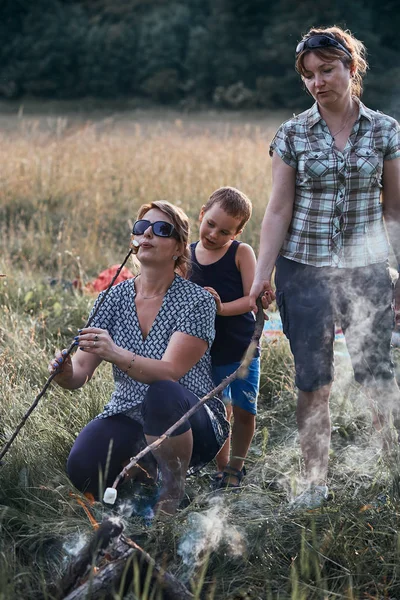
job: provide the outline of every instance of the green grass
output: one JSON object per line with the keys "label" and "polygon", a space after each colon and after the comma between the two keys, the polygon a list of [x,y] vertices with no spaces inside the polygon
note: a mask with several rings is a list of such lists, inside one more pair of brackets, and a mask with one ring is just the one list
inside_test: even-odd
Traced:
{"label": "green grass", "polygon": [[[129,219],[133,219],[136,207],[144,200],[161,197],[180,202],[195,221],[200,204],[217,186],[230,183],[242,188],[255,202],[255,216],[246,231],[246,240],[257,246],[258,229],[270,182],[267,151],[271,122],[248,123],[207,121],[182,122],[176,117],[164,121],[128,122],[125,115],[124,127],[100,122],[79,126],[70,120],[61,135],[40,120],[36,130],[31,121],[19,122],[1,147],[4,177],[0,195],[0,273],[7,276],[0,279],[0,447],[7,440],[48,377],[47,365],[56,348],[68,347],[78,329],[86,320],[94,298],[61,285],[79,276],[85,284],[102,269],[123,259],[128,241]],[[364,398],[352,380],[346,360],[337,360],[337,377],[332,396],[332,446],[329,469],[329,486],[334,498],[318,511],[291,511],[288,501],[302,485],[302,465],[296,426],[292,358],[285,338],[263,345],[261,393],[257,429],[247,463],[248,473],[239,494],[212,495],[209,486],[214,464],[187,482],[187,504],[171,521],[147,527],[142,517],[130,513],[147,499],[134,485],[121,492],[126,533],[188,586],[199,600],[335,600],[400,599],[399,556],[399,461],[384,459]],[[76,493],[65,475],[65,462],[76,435],[105,405],[113,387],[110,367],[103,364],[89,384],[75,393],[51,386],[0,466],[0,599],[52,600],[47,587],[65,570],[69,555],[92,534],[91,523],[71,492]],[[98,521],[113,512],[97,502],[92,509]],[[129,598],[144,600],[150,595],[138,588],[137,577]]]}
{"label": "green grass", "polygon": [[[262,391],[257,430],[248,461],[248,473],[241,492],[215,497],[209,490],[209,469],[199,476],[188,480],[187,493],[191,501],[170,523],[159,523],[148,530],[140,516],[125,516],[126,531],[157,559],[190,586],[200,598],[229,599],[290,598],[295,600],[325,598],[396,598],[400,596],[398,579],[399,547],[398,498],[395,485],[397,474],[379,453],[379,441],[373,433],[362,396],[347,377],[347,365],[341,365],[332,401],[333,435],[329,479],[334,498],[322,509],[310,512],[291,512],[287,502],[301,481],[301,463],[294,415],[295,403],[291,357],[286,341],[282,339],[265,345],[263,350]],[[82,509],[70,494],[73,490],[64,472],[65,461],[76,434],[105,404],[112,388],[110,369],[104,365],[86,388],[71,393],[53,385],[19,435],[0,469],[0,557],[0,598],[48,598],[45,583],[61,574],[68,554],[67,549],[91,534],[91,526]],[[37,284],[28,304],[24,300],[34,283],[20,273],[18,287],[10,286],[1,298],[1,325],[0,329],[2,389],[0,417],[2,439],[7,439],[47,378],[46,366],[55,346],[67,346],[74,332],[60,333],[61,325],[51,312],[42,312],[56,291],[46,283]],[[73,322],[84,318],[91,300],[72,291],[59,291],[58,298]],[[98,521],[111,512],[98,503],[93,510]],[[123,495],[127,511],[133,498],[127,491]]]}

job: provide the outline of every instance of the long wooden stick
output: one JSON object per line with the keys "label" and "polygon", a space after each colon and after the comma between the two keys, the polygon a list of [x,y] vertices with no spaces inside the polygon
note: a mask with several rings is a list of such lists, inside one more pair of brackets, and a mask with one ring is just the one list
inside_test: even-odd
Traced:
{"label": "long wooden stick", "polygon": [[262,333],[264,325],[264,314],[260,297],[257,301],[257,310],[255,329],[252,339],[240,366],[217,386],[201,399],[162,435],[132,458],[115,479],[111,489],[116,489],[120,482],[128,473],[131,468],[137,464],[140,459],[150,452],[157,448],[168,438],[203,405],[209,400],[216,396],[221,392],[233,381],[237,378],[245,378],[248,367],[254,355]]}
{"label": "long wooden stick", "polygon": [[[12,444],[25,424],[31,414],[37,406],[40,400],[45,394],[55,376],[59,373],[57,368],[48,378],[42,389],[22,418],[20,422],[7,442],[0,453],[0,466],[1,464],[1,460],[9,450]],[[133,250],[131,248],[118,269],[109,286],[102,297],[96,309],[87,322],[85,328],[89,327],[114,283],[128,259],[131,255]],[[71,353],[76,346],[75,340],[69,347],[64,357],[65,358],[71,354]]]}

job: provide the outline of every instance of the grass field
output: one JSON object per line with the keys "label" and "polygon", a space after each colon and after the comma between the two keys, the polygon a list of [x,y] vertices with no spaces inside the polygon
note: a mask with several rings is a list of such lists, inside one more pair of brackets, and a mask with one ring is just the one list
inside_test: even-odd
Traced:
{"label": "grass field", "polygon": [[[254,214],[242,237],[257,249],[259,230],[271,183],[268,146],[276,126],[285,116],[221,114],[181,115],[171,112],[69,112],[8,109],[0,117],[0,275],[0,420],[0,443],[2,447],[47,379],[47,365],[56,348],[67,347],[88,314],[94,298],[71,289],[68,284],[78,276],[86,284],[103,269],[122,260],[128,250],[130,226],[141,203],[162,198],[178,204],[191,216],[195,238],[197,215],[202,204],[214,189],[224,184],[239,187],[254,201]],[[307,512],[290,510],[289,499],[302,487],[302,467],[294,414],[293,365],[285,339],[263,344],[261,393],[257,429],[247,465],[248,473],[240,493],[217,496],[208,489],[213,465],[187,483],[187,506],[168,522],[148,527],[140,513],[139,491],[133,487],[120,494],[124,501],[116,510],[124,520],[127,533],[165,567],[189,586],[197,600],[284,600],[379,600],[400,599],[400,528],[398,456],[389,461],[380,451],[380,441],[373,429],[365,398],[354,384],[346,357],[337,356],[337,375],[332,398],[332,447],[328,482],[334,496],[323,508]],[[92,533],[92,527],[64,472],[66,456],[78,432],[107,402],[112,386],[110,369],[104,364],[85,388],[71,393],[52,385],[0,466],[0,599],[53,600],[47,584],[60,576],[70,558]],[[98,502],[91,510],[98,521],[112,512]],[[151,600],[147,592],[133,588],[129,599]]]}

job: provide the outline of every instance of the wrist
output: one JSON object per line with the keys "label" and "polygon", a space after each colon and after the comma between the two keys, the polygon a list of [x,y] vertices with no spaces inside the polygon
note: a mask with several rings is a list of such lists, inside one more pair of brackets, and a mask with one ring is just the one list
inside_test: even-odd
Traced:
{"label": "wrist", "polygon": [[118,356],[112,361],[118,368],[121,372],[131,375],[133,370],[133,366],[137,355],[135,352],[120,348],[118,352]]}
{"label": "wrist", "polygon": [[127,363],[124,369],[123,368],[124,373],[128,374],[128,376],[131,372],[136,358],[136,353],[132,352],[129,353],[130,356],[129,356],[127,361],[124,361]]}

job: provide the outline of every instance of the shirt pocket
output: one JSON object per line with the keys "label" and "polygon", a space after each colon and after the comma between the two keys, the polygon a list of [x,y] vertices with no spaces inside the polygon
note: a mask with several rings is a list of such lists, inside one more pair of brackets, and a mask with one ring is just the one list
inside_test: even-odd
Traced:
{"label": "shirt pocket", "polygon": [[322,178],[328,174],[329,168],[329,154],[325,151],[314,151],[312,152],[307,152],[305,158],[304,167],[304,171],[306,176],[312,179],[318,179]]}
{"label": "shirt pocket", "polygon": [[382,171],[382,157],[375,149],[371,148],[355,148],[355,166],[357,171],[363,176],[368,177],[377,176],[381,175]]}
{"label": "shirt pocket", "polygon": [[359,192],[381,187],[382,169],[383,162],[381,153],[373,148],[367,147],[363,148],[356,148],[350,155],[350,176],[348,180],[349,189],[358,191],[359,200],[365,199]]}

